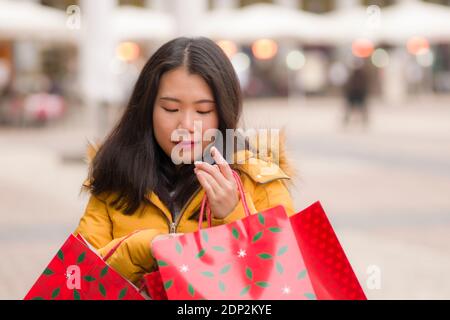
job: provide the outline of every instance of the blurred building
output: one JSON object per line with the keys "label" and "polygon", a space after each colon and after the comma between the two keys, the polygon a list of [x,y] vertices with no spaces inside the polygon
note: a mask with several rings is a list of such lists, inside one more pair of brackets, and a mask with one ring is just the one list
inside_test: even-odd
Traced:
{"label": "blurred building", "polygon": [[[33,3],[35,9],[44,14],[45,8],[49,9],[48,15],[64,21],[55,31],[38,32],[22,37],[22,33],[0,34],[0,91],[4,97],[13,92],[18,96],[39,92],[55,92],[61,95],[68,101],[68,105],[98,105],[103,103],[121,105],[125,104],[133,83],[146,59],[164,42],[178,35],[203,35],[196,26],[210,15],[224,11],[229,13],[231,17],[251,8],[260,13],[265,9],[262,4],[273,5],[286,9],[283,14],[298,13],[312,19],[308,27],[312,32],[324,29],[318,36],[303,37],[301,26],[294,30],[287,30],[290,36],[245,38],[239,39],[211,36],[229,56],[240,78],[244,93],[248,97],[338,95],[352,68],[363,66],[370,75],[372,95],[395,102],[408,95],[434,93],[448,93],[450,89],[449,38],[434,41],[423,37],[413,37],[400,42],[376,41],[370,38],[353,38],[348,33],[358,27],[350,24],[350,29],[342,29],[341,35],[335,32],[331,19],[343,19],[332,13],[359,14],[369,21],[376,16],[376,9],[382,13],[395,5],[419,0],[277,0],[270,1],[242,0],[58,0],[18,0],[13,3]],[[438,3],[449,12],[450,0],[421,1],[421,3]],[[233,23],[225,19],[225,28],[232,29]],[[208,21],[217,22],[216,16],[211,16]],[[269,30],[279,26],[275,24],[266,26]],[[264,25],[264,15],[258,22]],[[298,31],[298,39],[291,35]],[[364,11],[369,7],[374,12]]]}

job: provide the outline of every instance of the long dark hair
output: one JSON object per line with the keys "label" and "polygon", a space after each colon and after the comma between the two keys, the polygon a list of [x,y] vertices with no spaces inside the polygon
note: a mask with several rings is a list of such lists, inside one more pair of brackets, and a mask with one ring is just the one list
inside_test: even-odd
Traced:
{"label": "long dark hair", "polygon": [[[221,48],[213,41],[204,37],[189,38],[179,37],[168,42],[160,47],[150,58],[139,75],[128,104],[121,118],[101,145],[93,160],[89,172],[90,190],[93,195],[114,192],[118,196],[110,203],[127,215],[132,215],[139,207],[142,201],[149,201],[146,197],[153,190],[173,214],[175,208],[181,208],[200,185],[193,170],[194,164],[183,164],[177,169],[169,156],[165,154],[155,139],[153,131],[153,109],[160,81],[164,73],[179,67],[185,67],[189,73],[201,76],[209,86],[214,96],[219,120],[219,129],[225,138],[226,129],[236,129],[242,110],[242,99],[239,81],[230,61]],[[224,153],[231,152],[223,145]],[[246,143],[243,148],[249,148]],[[173,196],[169,195],[174,190]]]}

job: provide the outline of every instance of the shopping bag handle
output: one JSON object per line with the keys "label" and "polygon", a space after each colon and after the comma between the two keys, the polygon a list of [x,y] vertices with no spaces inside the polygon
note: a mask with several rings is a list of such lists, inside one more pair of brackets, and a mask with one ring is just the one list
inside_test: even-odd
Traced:
{"label": "shopping bag handle", "polygon": [[135,230],[135,231],[131,233],[126,236],[120,241],[116,244],[114,246],[103,258],[104,261],[106,262],[114,253],[124,241],[128,239],[128,238],[141,231],[142,230]]}
{"label": "shopping bag handle", "polygon": [[[232,170],[233,175],[235,180],[244,209],[245,214],[247,217],[251,215],[248,206],[246,199],[242,182],[238,173],[234,170]],[[212,227],[211,216],[211,210],[207,199],[207,195],[205,191],[204,197],[203,195],[201,206],[199,218],[199,225],[198,229],[200,230],[202,227],[203,218],[204,214],[205,207],[206,207],[207,213],[207,217],[208,227]]]}

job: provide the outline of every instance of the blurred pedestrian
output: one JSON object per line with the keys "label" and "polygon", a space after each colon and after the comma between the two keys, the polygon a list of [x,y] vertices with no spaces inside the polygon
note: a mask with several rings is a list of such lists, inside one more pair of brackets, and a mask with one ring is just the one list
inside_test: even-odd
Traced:
{"label": "blurred pedestrian", "polygon": [[368,107],[367,101],[369,92],[369,83],[367,74],[363,66],[361,66],[352,70],[344,87],[344,94],[346,102],[345,107],[344,113],[343,122],[344,127],[348,126],[352,114],[359,114],[362,125],[366,128],[368,125],[369,120]]}

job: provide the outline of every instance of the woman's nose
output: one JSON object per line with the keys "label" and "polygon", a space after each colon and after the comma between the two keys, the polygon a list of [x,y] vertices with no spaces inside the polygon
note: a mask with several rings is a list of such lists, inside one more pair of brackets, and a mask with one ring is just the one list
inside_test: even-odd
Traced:
{"label": "woman's nose", "polygon": [[194,113],[190,112],[186,112],[182,114],[182,117],[180,121],[180,127],[189,131],[193,133],[195,130],[195,128],[201,126],[201,124],[200,120],[198,120]]}

